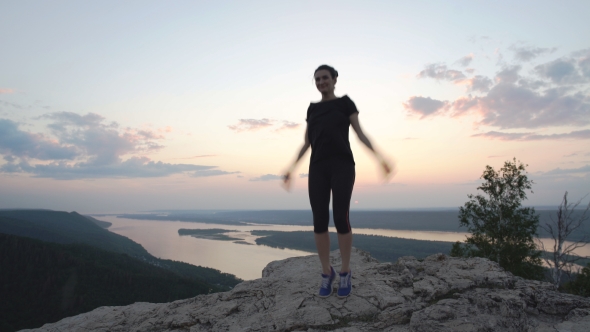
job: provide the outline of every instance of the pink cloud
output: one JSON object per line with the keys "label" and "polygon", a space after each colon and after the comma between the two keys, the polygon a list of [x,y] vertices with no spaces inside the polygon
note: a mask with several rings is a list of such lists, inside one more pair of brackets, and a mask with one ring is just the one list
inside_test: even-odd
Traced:
{"label": "pink cloud", "polygon": [[0,88],[0,94],[10,94],[15,93],[15,90],[10,88]]}

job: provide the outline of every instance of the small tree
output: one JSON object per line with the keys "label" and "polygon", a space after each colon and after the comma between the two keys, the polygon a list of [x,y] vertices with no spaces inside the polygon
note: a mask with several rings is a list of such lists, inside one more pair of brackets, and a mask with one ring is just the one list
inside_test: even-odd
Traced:
{"label": "small tree", "polygon": [[460,210],[459,217],[461,226],[467,227],[471,235],[467,237],[465,245],[459,242],[454,244],[451,252],[451,256],[469,256],[484,257],[496,262],[506,270],[511,272],[515,275],[530,279],[541,279],[543,275],[540,256],[541,252],[537,250],[534,240],[539,220],[533,208],[525,208],[521,206],[522,201],[526,199],[526,190],[531,190],[533,182],[526,176],[525,165],[513,159],[513,161],[506,161],[501,169],[497,171],[488,165],[481,176],[485,182],[476,189],[483,191],[483,194],[473,195],[468,195],[469,200]]}
{"label": "small tree", "polygon": [[565,289],[574,294],[586,297],[590,297],[590,263],[588,263],[586,267],[583,268],[577,276],[575,280],[572,281],[565,284],[564,287]]}
{"label": "small tree", "polygon": [[[551,269],[551,275],[553,284],[556,288],[560,287],[562,276],[564,272],[570,276],[575,263],[583,257],[574,255],[574,251],[579,248],[584,246],[590,242],[588,237],[585,233],[578,241],[570,241],[568,240],[575,231],[579,231],[585,221],[588,220],[588,212],[590,209],[590,201],[584,211],[580,214],[576,214],[575,210],[580,204],[582,200],[580,200],[575,203],[568,203],[567,192],[566,191],[561,203],[558,207],[556,219],[551,218],[551,221],[539,226],[550,235],[554,242],[552,255],[544,259]],[[590,271],[585,271],[586,279],[590,275]],[[543,242],[539,241],[544,251],[545,250]],[[580,285],[584,284],[583,281]]]}

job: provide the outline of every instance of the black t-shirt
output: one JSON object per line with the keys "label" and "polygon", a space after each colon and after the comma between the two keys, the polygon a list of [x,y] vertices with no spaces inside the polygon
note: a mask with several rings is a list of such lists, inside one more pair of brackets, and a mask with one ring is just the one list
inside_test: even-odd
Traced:
{"label": "black t-shirt", "polygon": [[326,158],[340,158],[354,162],[353,154],[350,147],[349,138],[350,116],[358,111],[353,101],[346,94],[342,97],[323,102],[311,103],[307,111],[308,137],[312,150],[310,164]]}

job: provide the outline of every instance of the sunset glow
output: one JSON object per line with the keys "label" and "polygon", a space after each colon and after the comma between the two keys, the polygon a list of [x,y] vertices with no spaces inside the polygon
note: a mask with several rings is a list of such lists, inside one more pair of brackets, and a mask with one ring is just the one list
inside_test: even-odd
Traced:
{"label": "sunset glow", "polygon": [[0,3],[0,45],[0,203],[0,208],[44,208],[81,211],[86,213],[160,209],[307,209],[308,154],[299,164],[293,190],[289,194],[280,187],[280,177],[303,142],[307,106],[321,98],[312,81],[314,68],[325,62],[340,71],[335,95],[348,95],[358,106],[360,123],[380,151],[397,164],[397,175],[384,183],[377,164],[351,131],[351,144],[357,165],[353,209],[375,209],[460,206],[475,191],[486,164],[498,168],[513,157],[525,163],[534,184],[527,205],[558,205],[566,189],[572,198],[579,199],[590,191],[590,26],[587,22],[589,1],[453,2],[403,3],[382,1],[344,2],[275,2],[113,1],[89,2],[67,1],[42,3],[15,1]]}

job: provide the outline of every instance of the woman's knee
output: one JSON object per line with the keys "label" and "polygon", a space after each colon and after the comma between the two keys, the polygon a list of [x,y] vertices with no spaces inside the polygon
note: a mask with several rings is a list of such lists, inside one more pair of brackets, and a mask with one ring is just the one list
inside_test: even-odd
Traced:
{"label": "woman's knee", "polygon": [[328,232],[328,224],[326,223],[327,224],[318,225],[314,223],[314,233],[316,234],[320,234]]}
{"label": "woman's knee", "polygon": [[343,220],[340,222],[336,222],[336,220],[335,219],[335,223],[336,229],[338,234],[347,234],[351,232],[351,228],[349,223],[348,220]]}

